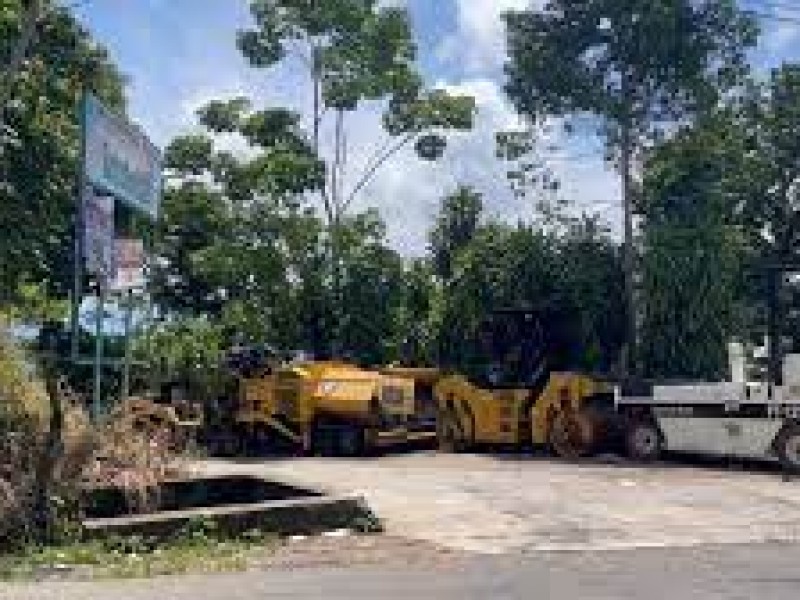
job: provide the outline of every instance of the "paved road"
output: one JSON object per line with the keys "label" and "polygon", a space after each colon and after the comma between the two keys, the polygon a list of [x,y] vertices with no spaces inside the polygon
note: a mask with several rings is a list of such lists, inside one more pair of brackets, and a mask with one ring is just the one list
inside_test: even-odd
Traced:
{"label": "paved road", "polygon": [[779,544],[584,553],[555,553],[524,557],[478,557],[447,568],[399,568],[377,567],[346,569],[302,569],[290,571],[267,571],[134,582],[9,585],[0,588],[0,600],[261,600],[271,598],[299,598],[311,600],[467,600],[475,599],[510,600],[550,599],[559,600],[693,600],[797,600],[800,587],[800,545]]}
{"label": "paved road", "polygon": [[236,462],[211,461],[199,467],[213,473],[255,473],[303,484],[362,494],[385,523],[390,534],[426,541],[455,550],[485,554],[523,554],[531,551],[609,549],[759,542],[800,542],[800,481],[784,481],[777,472],[663,465],[644,468],[603,464],[573,465],[546,460],[507,456],[449,455],[418,453],[361,461],[305,459]]}

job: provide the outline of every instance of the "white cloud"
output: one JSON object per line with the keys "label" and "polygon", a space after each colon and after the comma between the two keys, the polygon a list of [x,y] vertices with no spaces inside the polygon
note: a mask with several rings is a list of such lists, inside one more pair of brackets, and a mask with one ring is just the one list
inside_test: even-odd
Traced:
{"label": "white cloud", "polygon": [[544,0],[454,0],[457,12],[457,30],[444,38],[436,50],[437,56],[443,63],[457,63],[472,74],[495,72],[505,61],[505,27],[501,15],[511,10],[519,10],[544,4]]}
{"label": "white cloud", "polygon": [[[491,218],[512,222],[532,220],[537,216],[533,201],[515,198],[510,192],[506,178],[506,166],[496,159],[495,135],[497,131],[513,129],[521,126],[521,121],[497,82],[488,78],[475,78],[452,84],[442,83],[438,85],[452,93],[468,94],[475,97],[478,108],[475,127],[471,133],[452,135],[444,158],[434,164],[419,160],[411,149],[402,152],[381,171],[356,204],[356,208],[379,207],[387,223],[390,240],[395,247],[406,254],[415,255],[424,251],[427,233],[442,197],[461,184],[472,186],[483,194],[486,211]],[[573,202],[578,210],[597,213],[618,232],[620,190],[616,174],[609,170],[600,153],[586,152],[586,140],[574,140],[554,134],[544,145],[558,148],[545,157],[562,184],[561,196]],[[362,115],[358,123],[359,139],[353,141],[365,152],[373,147],[378,116],[376,112],[370,116]]]}
{"label": "white cloud", "polygon": [[781,21],[770,25],[761,39],[761,50],[766,56],[773,57],[780,57],[784,58],[793,55],[797,55],[797,51],[800,46],[800,29],[795,22]]}

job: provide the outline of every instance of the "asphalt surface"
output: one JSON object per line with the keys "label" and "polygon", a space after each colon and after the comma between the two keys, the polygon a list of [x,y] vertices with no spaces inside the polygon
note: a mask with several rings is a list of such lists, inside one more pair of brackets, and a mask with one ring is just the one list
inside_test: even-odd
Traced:
{"label": "asphalt surface", "polygon": [[686,548],[582,553],[551,553],[521,557],[482,556],[443,568],[370,566],[347,569],[305,569],[256,571],[243,573],[122,582],[10,584],[0,587],[0,600],[260,600],[270,598],[300,598],[312,600],[391,600],[552,599],[663,600],[720,599],[796,600],[800,592],[800,545],[765,544],[740,546],[734,545]]}
{"label": "asphalt surface", "polygon": [[309,459],[236,461],[211,461],[197,465],[200,471],[219,474],[250,473],[297,484],[364,496],[392,535],[419,540],[456,551],[492,555],[524,555],[530,552],[600,550],[800,541],[800,481],[786,481],[775,469],[753,467],[730,469],[725,467],[681,466],[677,463],[642,467],[597,463],[570,464],[542,458],[489,455],[448,455],[425,452],[360,460]]}

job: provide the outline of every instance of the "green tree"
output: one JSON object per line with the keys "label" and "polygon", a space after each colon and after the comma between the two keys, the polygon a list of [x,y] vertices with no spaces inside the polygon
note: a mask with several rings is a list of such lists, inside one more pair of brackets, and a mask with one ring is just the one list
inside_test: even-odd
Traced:
{"label": "green tree", "polygon": [[0,13],[0,64],[16,65],[4,74],[1,91],[9,100],[2,105],[0,120],[0,219],[4,233],[0,242],[0,303],[14,303],[17,292],[28,283],[42,284],[44,294],[64,298],[70,288],[71,276],[73,224],[76,211],[76,177],[79,142],[78,109],[83,89],[93,89],[106,103],[118,109],[123,109],[123,81],[107,54],[77,22],[67,8],[53,7],[42,13],[37,22],[37,35],[30,40],[24,59],[16,63],[13,44],[27,24],[22,2],[11,1],[4,4]]}
{"label": "green tree", "polygon": [[17,29],[16,36],[11,36],[8,31],[4,31],[3,40],[14,40],[8,48],[3,48],[3,60],[0,67],[0,106],[4,106],[9,97],[10,89],[10,80],[17,75],[36,36],[38,23],[42,12],[42,5],[41,0],[24,0],[18,5],[5,8],[8,12],[5,19],[4,29]]}
{"label": "green tree", "polygon": [[[227,328],[257,341],[269,340],[280,345],[299,340],[288,311],[294,307],[296,282],[304,284],[316,279],[313,267],[320,229],[317,219],[296,200],[301,193],[319,188],[323,170],[298,127],[298,116],[281,108],[253,112],[244,98],[225,102],[213,102],[199,111],[200,120],[210,133],[176,138],[167,149],[166,160],[170,184],[165,200],[158,247],[159,260],[154,279],[156,295],[163,310],[184,317],[205,315],[223,321]],[[217,148],[212,134],[233,133],[240,135],[251,148],[247,156],[239,157]],[[299,265],[297,256],[308,262]]]}
{"label": "green tree", "polygon": [[[376,0],[337,0],[325,2],[301,0],[253,0],[250,5],[255,27],[239,33],[239,48],[255,67],[269,68],[285,60],[298,60],[306,69],[309,76],[313,131],[312,136],[314,152],[321,157],[323,153],[321,135],[325,120],[331,118],[334,140],[331,155],[326,157],[327,175],[322,191],[325,214],[330,224],[335,225],[358,194],[386,161],[410,143],[415,143],[419,156],[429,159],[438,158],[446,142],[441,133],[449,129],[468,130],[472,125],[474,102],[471,98],[450,96],[443,91],[426,91],[415,68],[416,52],[407,11],[402,8],[380,6]],[[348,159],[346,119],[366,101],[388,100],[388,108],[384,116],[385,129],[391,135],[385,145],[367,161],[364,171],[349,191],[344,189]]]}
{"label": "green tree", "polygon": [[733,337],[744,333],[746,312],[744,269],[748,251],[738,192],[741,177],[747,170],[746,138],[731,111],[722,111],[681,132],[657,149],[646,163],[643,191],[643,300],[642,355],[645,371],[650,376],[717,380],[727,375],[727,344]]}
{"label": "green tree", "polygon": [[577,325],[575,342],[579,350],[582,364],[585,368],[607,371],[618,365],[620,352],[625,340],[625,317],[618,309],[624,300],[624,283],[620,247],[613,239],[608,229],[601,224],[596,217],[583,216],[572,223],[559,237],[557,247],[559,264],[561,265],[559,281],[561,302],[572,314],[571,319]]}
{"label": "green tree", "polygon": [[440,212],[436,219],[435,225],[429,235],[429,248],[436,275],[443,281],[449,281],[453,273],[453,265],[458,255],[473,239],[479,227],[482,218],[483,206],[482,196],[469,187],[461,186],[453,193],[444,198]]}
{"label": "green tree", "polygon": [[250,147],[245,157],[237,157],[218,149],[210,134],[177,138],[166,151],[171,185],[165,200],[156,283],[159,302],[177,323],[184,319],[209,319],[229,344],[235,338],[269,344],[285,350],[305,350],[322,357],[332,354],[336,321],[341,322],[340,350],[369,365],[398,358],[402,341],[397,325],[404,316],[404,265],[402,259],[385,245],[385,227],[375,212],[345,216],[340,222],[340,311],[333,311],[334,297],[327,262],[327,226],[314,209],[301,203],[302,193],[314,191],[320,184],[321,167],[297,126],[297,116],[282,109],[252,112],[244,99],[212,103],[200,110],[201,121],[212,133],[234,133],[242,136]]}
{"label": "green tree", "polygon": [[798,185],[800,181],[800,73],[800,65],[786,64],[772,72],[769,81],[764,85],[754,88],[744,104],[743,119],[738,123],[745,128],[747,157],[746,170],[739,173],[735,182],[740,199],[745,202],[743,211],[755,244],[763,256],[779,261],[796,259],[800,239],[800,211],[798,207]]}
{"label": "green tree", "polygon": [[436,365],[437,361],[436,341],[438,336],[443,294],[441,292],[442,286],[436,281],[431,261],[426,257],[409,260],[406,264],[403,280],[403,298],[395,324],[395,328],[401,340],[400,350],[398,360],[405,364],[415,366]]}
{"label": "green tree", "polygon": [[607,232],[591,219],[577,220],[572,227],[563,232],[545,231],[532,226],[489,223],[481,227],[473,239],[458,256],[451,285],[443,289],[439,318],[439,360],[446,365],[467,369],[473,360],[470,346],[464,342],[473,337],[480,322],[496,309],[557,307],[569,315],[570,331],[558,332],[567,338],[578,367],[608,369],[617,360],[625,324],[617,308],[622,294],[622,278],[618,249]]}
{"label": "green tree", "polygon": [[699,108],[713,104],[717,87],[735,82],[746,70],[745,49],[756,41],[756,27],[736,6],[734,0],[579,0],[551,0],[544,9],[513,12],[506,15],[510,59],[506,68],[507,78],[506,91],[520,112],[536,121],[552,115],[590,114],[601,118],[610,152],[619,168],[623,185],[624,221],[624,257],[629,339],[625,367],[635,366],[636,325],[637,317],[634,302],[634,249],[635,167],[647,139],[665,132],[669,125],[687,118]]}
{"label": "green tree", "polygon": [[[800,183],[800,140],[798,134],[800,119],[800,65],[785,64],[773,71],[767,81],[752,88],[744,100],[740,118],[736,124],[744,136],[745,160],[744,168],[736,171],[730,178],[729,193],[737,198],[742,214],[744,228],[762,274],[766,265],[797,265],[800,254],[800,212],[798,208],[798,187]],[[779,377],[783,335],[790,330],[783,325],[787,315],[781,294],[778,273],[773,271],[774,276],[760,277],[764,285],[760,291],[768,303],[766,310],[771,347],[770,352],[772,376]]]}
{"label": "green tree", "polygon": [[[384,6],[377,0],[334,0],[325,2],[301,0],[252,0],[251,5],[254,27],[239,33],[238,46],[254,67],[270,68],[290,60],[304,68],[308,76],[312,125],[311,140],[313,151],[325,163],[325,175],[320,191],[328,238],[334,310],[340,310],[343,301],[339,229],[351,205],[386,163],[404,148],[412,144],[421,159],[434,160],[440,157],[446,145],[447,131],[466,131],[472,128],[475,105],[473,98],[451,95],[442,90],[426,90],[415,65],[416,55],[408,12],[405,8]],[[383,128],[387,135],[374,154],[356,172],[350,163],[351,116],[368,104],[384,103]],[[327,130],[332,134],[332,144],[323,144],[323,133]]]}
{"label": "green tree", "polygon": [[341,345],[360,362],[368,365],[385,364],[400,358],[404,333],[401,329],[405,298],[405,272],[402,258],[385,244],[385,226],[376,212],[372,210],[360,215],[348,218],[343,224],[341,235],[343,316]]}

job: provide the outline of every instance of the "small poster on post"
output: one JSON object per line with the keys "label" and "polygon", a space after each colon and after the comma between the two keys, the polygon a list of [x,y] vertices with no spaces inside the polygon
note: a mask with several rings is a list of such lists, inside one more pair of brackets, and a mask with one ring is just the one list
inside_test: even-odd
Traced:
{"label": "small poster on post", "polygon": [[97,277],[102,285],[107,285],[113,275],[114,267],[114,199],[110,196],[97,194],[92,186],[86,186],[83,195],[83,227],[84,257],[86,270]]}
{"label": "small poster on post", "polygon": [[142,239],[116,239],[115,244],[114,260],[115,276],[112,286],[115,291],[126,291],[145,288],[144,259],[144,245]]}

